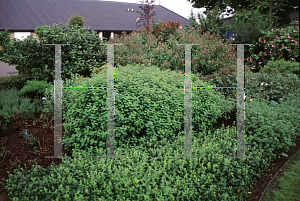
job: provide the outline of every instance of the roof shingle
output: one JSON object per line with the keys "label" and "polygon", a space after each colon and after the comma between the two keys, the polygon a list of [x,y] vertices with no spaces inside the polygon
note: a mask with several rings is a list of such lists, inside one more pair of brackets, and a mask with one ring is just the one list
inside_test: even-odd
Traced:
{"label": "roof shingle", "polygon": [[[71,15],[76,14],[83,16],[85,21],[84,27],[88,28],[89,30],[102,31],[132,31],[137,30],[136,23],[137,18],[140,18],[140,14],[135,11],[143,12],[139,7],[140,3],[127,3],[107,1],[85,0],[10,0],[8,1],[0,0],[0,31],[7,29],[11,31],[34,31],[37,26],[47,25],[51,27],[54,23],[58,24],[60,23],[67,24]],[[189,20],[175,13],[160,5],[155,5],[153,10],[158,14],[154,16],[155,22],[159,23],[159,20],[167,23],[168,19],[172,22],[178,22],[179,20],[181,26],[185,25],[189,26]],[[130,10],[134,8],[134,12]]]}

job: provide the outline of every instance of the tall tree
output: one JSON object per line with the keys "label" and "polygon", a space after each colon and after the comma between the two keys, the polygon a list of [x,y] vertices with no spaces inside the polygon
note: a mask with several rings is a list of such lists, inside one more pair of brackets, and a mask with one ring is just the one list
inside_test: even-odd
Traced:
{"label": "tall tree", "polygon": [[157,13],[153,11],[153,9],[155,5],[150,5],[152,4],[156,1],[155,0],[151,0],[151,2],[148,2],[148,0],[141,0],[141,5],[138,7],[140,8],[144,11],[143,12],[135,11],[140,14],[140,18],[138,18],[136,24],[137,22],[137,29],[144,27],[148,24],[149,24],[151,17],[152,17],[157,14]]}
{"label": "tall tree", "polygon": [[[215,7],[217,3],[220,3],[219,7],[222,12],[226,12],[227,16],[231,13],[233,14],[237,11],[243,9],[253,9],[254,4],[257,9],[260,9],[261,14],[269,14],[269,20],[273,21],[269,24],[274,24],[277,18],[278,26],[283,26],[289,24],[290,20],[289,15],[295,11],[299,11],[299,0],[258,0],[253,1],[247,0],[187,0],[188,2],[193,3],[193,8],[206,8],[207,11],[203,12],[205,13],[211,10]],[[227,6],[230,6],[232,9],[225,10]]]}

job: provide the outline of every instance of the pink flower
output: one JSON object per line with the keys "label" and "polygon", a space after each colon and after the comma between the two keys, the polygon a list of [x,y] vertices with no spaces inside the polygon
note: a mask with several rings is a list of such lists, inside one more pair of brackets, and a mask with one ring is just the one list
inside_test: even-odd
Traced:
{"label": "pink flower", "polygon": [[271,55],[271,50],[270,53]]}
{"label": "pink flower", "polygon": [[274,84],[272,82],[269,83]]}
{"label": "pink flower", "polygon": [[275,45],[272,45],[273,48]]}
{"label": "pink flower", "polygon": [[266,41],[267,40],[264,40],[264,44]]}
{"label": "pink flower", "polygon": [[297,42],[295,42],[295,47],[297,44]]}
{"label": "pink flower", "polygon": [[47,69],[47,66],[45,66],[45,69]]}
{"label": "pink flower", "polygon": [[273,31],[273,29],[270,30]]}
{"label": "pink flower", "polygon": [[295,56],[298,57],[298,55]]}
{"label": "pink flower", "polygon": [[261,42],[261,39],[259,37],[259,42]]}
{"label": "pink flower", "polygon": [[264,84],[267,85],[268,85],[268,83]]}
{"label": "pink flower", "polygon": [[292,31],[295,32],[295,30]]}
{"label": "pink flower", "polygon": [[231,103],[231,101],[228,102]]}
{"label": "pink flower", "polygon": [[261,85],[264,85],[264,82],[262,82]]}
{"label": "pink flower", "polygon": [[257,62],[260,64],[261,64],[261,62]]}
{"label": "pink flower", "polygon": [[249,100],[252,101],[252,99]]}
{"label": "pink flower", "polygon": [[182,29],[184,27],[180,26],[179,29]]}
{"label": "pink flower", "polygon": [[284,47],[284,45],[281,46]]}
{"label": "pink flower", "polygon": [[290,49],[289,50],[290,52]]}
{"label": "pink flower", "polygon": [[281,49],[280,50],[281,52]]}

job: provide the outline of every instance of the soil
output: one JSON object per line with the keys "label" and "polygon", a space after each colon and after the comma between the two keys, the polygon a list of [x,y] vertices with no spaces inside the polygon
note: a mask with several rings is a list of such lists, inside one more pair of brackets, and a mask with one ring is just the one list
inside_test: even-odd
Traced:
{"label": "soil", "polygon": [[[8,179],[7,171],[13,175],[15,167],[11,166],[13,162],[19,162],[20,166],[25,169],[24,163],[29,171],[32,166],[30,160],[35,161],[39,165],[46,169],[53,162],[58,166],[62,161],[62,159],[56,158],[45,158],[45,156],[54,156],[54,131],[53,127],[54,123],[54,119],[42,120],[40,118],[40,113],[35,113],[35,120],[28,120],[19,121],[19,114],[15,115],[15,118],[8,124],[9,128],[8,132],[0,132],[0,140],[3,144],[0,145],[0,147],[5,147],[5,150],[10,151],[10,155],[0,159],[0,181]],[[259,177],[257,179],[250,188],[251,193],[247,199],[247,201],[254,200],[259,200],[260,196],[272,178],[282,166],[293,154],[299,150],[300,146],[300,137],[298,137],[297,146],[293,147],[286,153],[289,157],[283,157],[275,160],[269,168]],[[27,152],[27,146],[25,138],[22,135],[27,128],[27,133],[37,138],[39,142],[37,148],[40,153],[35,153],[31,146]],[[234,121],[236,121],[236,110],[226,114],[232,118],[228,119],[224,117],[218,119],[216,125],[221,125],[223,122],[225,126],[232,126]],[[0,201],[6,201],[10,200],[6,190],[4,189],[5,181],[0,184]],[[72,156],[70,152],[65,150],[63,145],[63,155]],[[43,124],[47,124],[49,128],[43,128]],[[62,127],[63,134],[65,130],[63,126]]]}

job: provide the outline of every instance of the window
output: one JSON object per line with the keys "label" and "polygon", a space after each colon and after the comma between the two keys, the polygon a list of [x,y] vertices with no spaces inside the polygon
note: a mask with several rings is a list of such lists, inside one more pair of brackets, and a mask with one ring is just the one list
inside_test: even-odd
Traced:
{"label": "window", "polygon": [[16,39],[25,40],[23,39],[28,38],[26,37],[31,35],[30,32],[14,32],[14,36]]}

